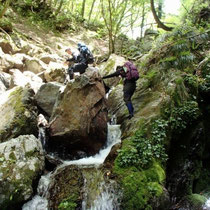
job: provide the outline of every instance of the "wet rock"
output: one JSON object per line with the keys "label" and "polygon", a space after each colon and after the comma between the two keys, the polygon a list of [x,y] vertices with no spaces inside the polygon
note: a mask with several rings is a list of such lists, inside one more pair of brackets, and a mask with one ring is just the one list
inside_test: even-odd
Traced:
{"label": "wet rock", "polygon": [[44,157],[42,147],[40,141],[32,135],[25,135],[0,144],[0,209],[18,209],[23,202],[27,200],[31,197],[33,193],[34,183],[41,174],[44,167]]}
{"label": "wet rock", "polygon": [[75,208],[79,209],[81,208],[82,194],[82,188],[84,183],[83,176],[81,170],[76,166],[64,166],[55,171],[53,175],[51,177],[51,181],[48,192],[49,207],[53,209],[58,209],[58,205],[62,206],[62,201],[63,203],[66,201]]}
{"label": "wet rock", "polygon": [[57,82],[48,82],[50,83],[43,84],[38,91],[35,96],[35,99],[38,106],[44,111],[49,115],[47,116],[51,116],[56,99],[59,93],[61,87],[63,87],[65,86]]}
{"label": "wet rock", "polygon": [[95,154],[104,144],[106,140],[107,132],[107,118],[106,101],[104,97],[105,93],[104,87],[101,81],[100,77],[97,72],[92,71],[91,78],[85,74],[81,76],[76,78],[75,82],[68,83],[63,93],[59,96],[50,119],[50,132],[51,136],[50,145],[64,145],[68,153],[71,153],[71,151],[84,151],[90,154]]}
{"label": "wet rock", "polygon": [[29,134],[33,134],[37,135],[36,121],[37,115],[36,108],[33,104],[33,99],[34,93],[32,89],[19,87],[16,87],[12,89],[8,91],[7,91],[0,95],[0,115],[4,117],[1,118],[0,125],[0,142],[3,142],[16,137],[20,135]]}

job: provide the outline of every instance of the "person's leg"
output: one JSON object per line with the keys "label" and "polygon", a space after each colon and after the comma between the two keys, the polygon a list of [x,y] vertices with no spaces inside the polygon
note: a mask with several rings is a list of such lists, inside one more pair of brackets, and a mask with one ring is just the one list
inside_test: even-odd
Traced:
{"label": "person's leg", "polygon": [[136,84],[134,83],[128,83],[124,85],[124,90],[123,88],[124,96],[124,100],[129,112],[129,118],[132,118],[134,114],[134,110],[131,99],[132,95],[133,95],[136,88]]}
{"label": "person's leg", "polygon": [[82,63],[77,63],[79,64],[75,64],[73,71],[74,72],[79,72],[81,74],[85,73],[85,71],[88,66],[87,65]]}
{"label": "person's leg", "polygon": [[68,72],[70,80],[73,79],[74,79],[74,66],[68,68]]}

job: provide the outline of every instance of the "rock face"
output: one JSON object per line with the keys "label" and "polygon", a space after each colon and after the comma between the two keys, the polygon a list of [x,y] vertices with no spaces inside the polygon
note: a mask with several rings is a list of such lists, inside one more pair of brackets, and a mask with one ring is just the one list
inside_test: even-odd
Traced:
{"label": "rock face", "polygon": [[27,88],[23,89],[22,87],[16,87],[0,95],[0,115],[5,117],[1,117],[0,126],[0,142],[3,142],[16,137],[20,135],[31,134],[37,134],[36,121],[37,115],[35,106],[33,106],[33,98],[32,98],[34,94],[33,90]]}
{"label": "rock face", "polygon": [[65,148],[70,152],[71,150],[87,152],[89,154],[95,154],[104,144],[106,140],[107,132],[107,115],[105,93],[104,87],[101,81],[100,77],[97,72],[91,71],[88,76],[85,74],[79,77],[72,83],[68,83],[64,91],[58,98],[50,120],[51,145],[65,145]]}
{"label": "rock face", "polygon": [[0,209],[18,209],[18,205],[20,207],[21,203],[27,200],[32,196],[33,192],[33,187],[34,181],[37,181],[38,177],[41,173],[44,167],[44,159],[43,150],[40,141],[32,135],[25,135],[0,144]]}
{"label": "rock face", "polygon": [[35,99],[38,106],[50,116],[51,116],[54,105],[57,97],[59,93],[60,88],[64,86],[63,85],[59,83],[55,82],[48,82],[50,83],[43,84],[40,88],[35,96]]}

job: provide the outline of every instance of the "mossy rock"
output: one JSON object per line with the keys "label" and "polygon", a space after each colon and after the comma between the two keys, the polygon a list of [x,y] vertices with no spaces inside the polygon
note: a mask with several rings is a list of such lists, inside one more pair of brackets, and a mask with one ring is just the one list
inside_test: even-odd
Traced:
{"label": "mossy rock", "polygon": [[118,166],[117,161],[115,161],[115,165],[112,171],[116,174],[118,182],[119,182],[122,189],[123,189],[122,208],[127,210],[137,209],[142,210],[149,209],[153,210],[153,206],[151,204],[153,200],[163,199],[162,198],[164,192],[162,183],[165,179],[165,173],[161,166],[156,162],[153,163],[151,167],[146,170],[140,170],[135,167],[132,167],[122,168]]}
{"label": "mossy rock", "polygon": [[49,189],[49,207],[53,209],[72,209],[80,208],[81,207],[82,187],[84,183],[83,176],[81,170],[76,166],[70,166],[72,165],[64,167],[59,168],[56,172],[52,177],[52,182]]}
{"label": "mossy rock", "polygon": [[4,102],[0,107],[0,115],[4,116],[0,123],[0,142],[3,142],[8,140],[9,139],[14,138],[20,135],[33,134],[37,137],[37,126],[36,128],[37,120],[37,109],[33,104],[33,99],[34,93],[32,89],[27,89],[29,88],[24,89],[21,87],[16,87],[8,91],[3,95],[2,96],[2,101],[4,96]]}

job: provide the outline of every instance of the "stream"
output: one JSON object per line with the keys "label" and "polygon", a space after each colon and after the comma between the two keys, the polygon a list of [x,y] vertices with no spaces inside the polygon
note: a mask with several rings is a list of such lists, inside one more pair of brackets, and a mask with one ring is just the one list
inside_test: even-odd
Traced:
{"label": "stream", "polygon": [[83,191],[82,210],[116,210],[120,209],[120,204],[121,192],[119,192],[117,184],[114,180],[108,179],[104,180],[104,175],[100,168],[103,164],[105,159],[108,155],[111,150],[112,146],[120,142],[121,134],[120,125],[115,125],[115,120],[112,120],[112,125],[108,124],[108,129],[107,142],[105,146],[99,151],[99,153],[93,156],[76,160],[68,161],[63,161],[63,164],[59,165],[55,170],[44,175],[40,178],[37,190],[37,195],[34,196],[32,200],[29,201],[23,205],[22,210],[48,210],[48,189],[51,181],[51,177],[55,174],[58,169],[66,167],[70,165],[75,165],[81,168],[87,170],[82,170],[84,181]]}

